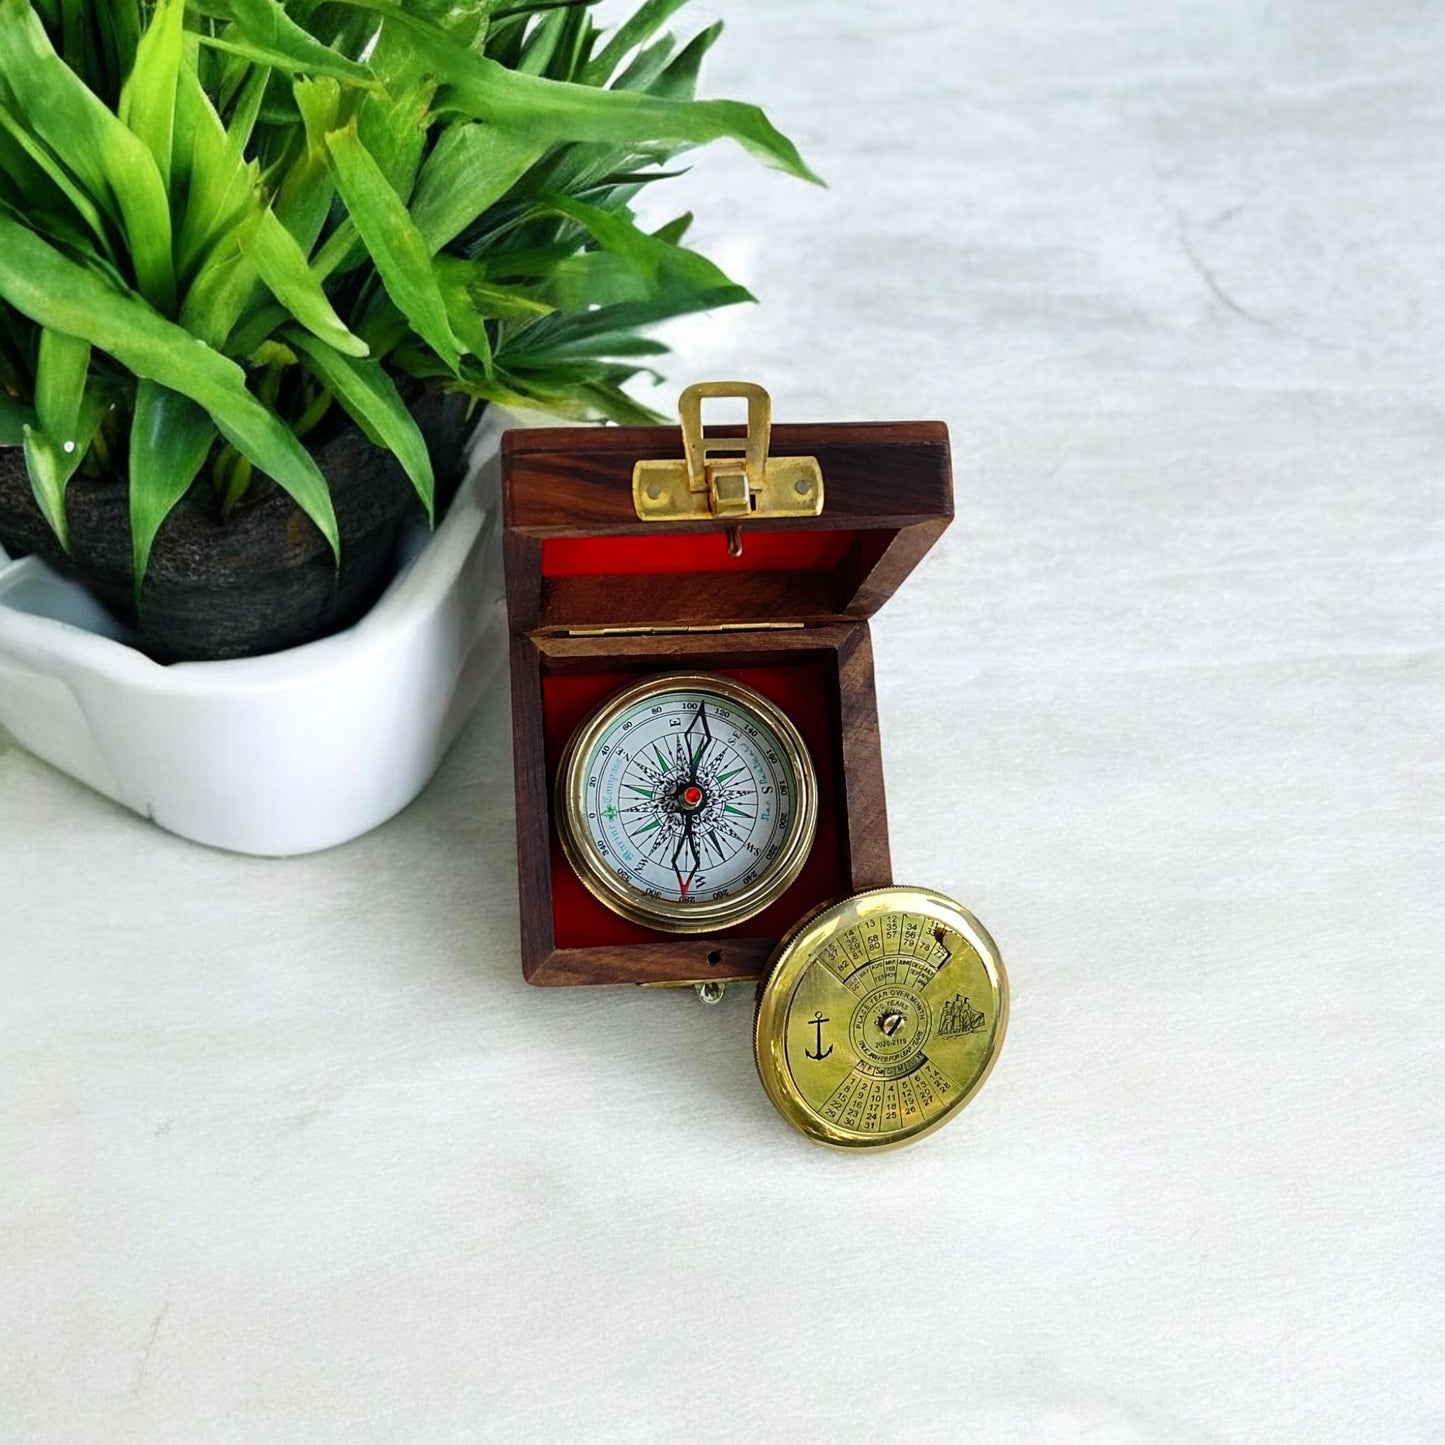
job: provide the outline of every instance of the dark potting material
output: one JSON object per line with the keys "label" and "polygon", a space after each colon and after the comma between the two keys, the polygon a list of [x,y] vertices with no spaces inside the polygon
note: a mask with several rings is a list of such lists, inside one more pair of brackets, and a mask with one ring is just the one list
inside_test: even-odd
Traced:
{"label": "dark potting material", "polygon": [[[135,633],[136,646],[160,662],[235,658],[265,654],[328,635],[356,621],[372,605],[394,573],[402,528],[422,513],[413,488],[396,459],[347,422],[312,451],[329,485],[342,543],[339,569],[326,539],[289,496],[267,478],[257,477],[247,498],[225,519],[211,499],[208,468],[162,526],[154,543],[137,616],[131,568],[131,539],[126,488],[115,481],[75,476],[66,491],[72,553],[64,555],[35,503],[20,448],[0,448],[0,542],[13,553],[33,552],[81,583]],[[438,517],[460,481],[468,422],[465,397],[428,394],[415,408],[437,473]]]}

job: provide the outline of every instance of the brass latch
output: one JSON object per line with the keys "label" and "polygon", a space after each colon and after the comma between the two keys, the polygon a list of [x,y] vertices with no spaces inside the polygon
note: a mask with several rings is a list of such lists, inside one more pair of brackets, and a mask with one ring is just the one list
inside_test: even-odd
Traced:
{"label": "brass latch", "polygon": [[[821,515],[824,503],[823,479],[818,461],[812,457],[770,457],[771,401],[763,386],[742,382],[709,382],[686,387],[678,400],[685,459],[636,462],[633,477],[633,498],[637,516],[644,521],[668,522],[711,518],[725,523],[730,556],[742,553],[741,523],[756,517],[800,517]],[[702,401],[709,397],[745,398],[749,408],[744,438],[707,437],[702,423]]]}

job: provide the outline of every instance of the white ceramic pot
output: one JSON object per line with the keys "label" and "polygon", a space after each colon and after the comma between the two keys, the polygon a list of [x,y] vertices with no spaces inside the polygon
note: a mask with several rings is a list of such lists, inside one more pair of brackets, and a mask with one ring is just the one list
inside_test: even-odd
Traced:
{"label": "white ceramic pot", "polygon": [[122,627],[82,590],[33,557],[10,563],[0,550],[0,724],[35,755],[174,833],[210,845],[251,854],[284,856],[324,849],[367,832],[400,810],[422,790],[489,680],[504,672],[506,634],[499,532],[499,437],[512,419],[490,407],[471,443],[468,477],[434,535],[419,526],[412,557],[368,614],[352,627],[325,639],[258,658],[159,665],[127,644]]}

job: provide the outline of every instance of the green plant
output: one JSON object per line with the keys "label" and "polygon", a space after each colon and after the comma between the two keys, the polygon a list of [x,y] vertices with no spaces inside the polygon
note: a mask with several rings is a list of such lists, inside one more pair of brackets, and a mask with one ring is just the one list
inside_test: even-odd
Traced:
{"label": "green plant", "polygon": [[35,499],[62,545],[67,545],[65,487],[78,468],[127,484],[137,590],[159,526],[207,466],[217,507],[233,509],[262,472],[287,491],[339,552],[336,521],[326,484],[302,441],[336,405],[399,460],[430,513],[434,484],[426,449],[406,402],[425,383],[583,417],[646,418],[621,387],[663,349],[639,330],[668,317],[748,299],[713,263],[681,245],[689,216],[647,234],[629,204],[684,148],[725,136],[797,175],[809,174],[795,149],[754,106],[692,98],[698,67],[719,26],[680,46],[660,29],[686,0],[649,0],[611,35],[599,31],[581,0],[0,0],[0,444],[22,445]]}

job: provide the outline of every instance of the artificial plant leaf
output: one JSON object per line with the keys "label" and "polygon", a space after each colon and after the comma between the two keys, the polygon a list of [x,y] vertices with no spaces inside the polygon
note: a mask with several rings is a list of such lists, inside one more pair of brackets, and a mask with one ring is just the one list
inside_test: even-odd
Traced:
{"label": "artificial plant leaf", "polygon": [[137,46],[134,64],[122,88],[119,112],[121,121],[144,143],[154,159],[163,185],[170,181],[177,82],[184,45],[184,0],[158,0],[148,25]]}
{"label": "artificial plant leaf", "polygon": [[24,442],[24,431],[26,427],[34,427],[38,424],[33,409],[0,391],[0,446],[21,446]]}
{"label": "artificial plant leaf", "polygon": [[69,551],[70,544],[65,504],[65,490],[74,469],[70,464],[70,459],[57,444],[37,427],[27,426],[23,429],[24,455],[33,496],[42,514],[64,550]]}
{"label": "artificial plant leaf", "polygon": [[486,263],[443,254],[434,257],[433,266],[442,286],[464,286],[476,316],[492,319],[532,319],[552,313],[555,307],[520,288],[495,285],[489,281]]}
{"label": "artificial plant leaf", "polygon": [[690,212],[685,212],[666,223],[651,234],[656,238],[677,246],[691,227],[695,216]]}
{"label": "artificial plant leaf", "polygon": [[[399,310],[384,289],[376,288],[356,326],[358,332],[367,342],[374,358],[386,357],[394,372],[399,364],[393,354],[397,348],[412,344],[423,355],[429,355],[426,348],[415,341],[415,332],[410,322]],[[447,376],[453,375],[439,361],[427,368],[427,372]],[[402,371],[412,374],[403,366]]]}
{"label": "artificial plant leaf", "polygon": [[693,99],[702,61],[723,31],[722,22],[718,22],[699,32],[663,69],[647,87],[648,94],[678,101],[689,101]]}
{"label": "artificial plant leaf", "polygon": [[638,402],[621,390],[620,386],[606,381],[595,381],[582,384],[580,391],[603,417],[620,425],[650,425],[666,420],[658,412]]}
{"label": "artificial plant leaf", "polygon": [[259,349],[287,322],[289,315],[285,308],[269,301],[251,310],[237,326],[228,339],[228,352],[238,358],[254,359]]}
{"label": "artificial plant leaf", "polygon": [[410,204],[412,218],[432,253],[438,252],[477,217],[502,198],[547,149],[546,144],[516,133],[481,123],[466,123],[447,127],[421,169]]}
{"label": "artificial plant leaf", "polygon": [[93,6],[91,10],[92,23],[95,28],[97,43],[104,56],[106,74],[121,79],[132,71],[141,33],[140,0],[109,0],[109,3]]}
{"label": "artificial plant leaf", "polygon": [[531,28],[513,69],[523,73],[569,80],[580,79],[585,58],[581,53],[580,43],[584,38],[586,18],[578,6],[539,7],[544,18]]}
{"label": "artificial plant leaf", "polygon": [[459,347],[449,325],[445,303],[432,270],[428,244],[411,219],[404,204],[365,149],[353,125],[327,136],[337,187],[376,267],[386,290],[417,331],[454,373],[459,367]]}
{"label": "artificial plant leaf", "polygon": [[263,111],[266,97],[272,78],[267,68],[258,66],[239,66],[239,74],[242,78],[235,94],[230,100],[230,120],[224,125],[227,144],[235,163],[242,159],[249,144],[257,121]]}
{"label": "artificial plant leaf", "polygon": [[35,385],[35,408],[40,428],[70,453],[77,450],[78,431],[89,371],[91,344],[84,339],[42,324],[38,346]]}
{"label": "artificial plant leaf", "polygon": [[[435,26],[451,35],[455,42],[472,49],[483,40],[496,0],[407,0],[406,9],[426,18]],[[381,4],[372,8],[388,9],[395,0],[384,0]],[[594,0],[569,0],[569,3],[594,3]]]}
{"label": "artificial plant leaf", "polygon": [[57,49],[67,65],[78,74],[94,76],[98,73],[89,25],[88,7],[83,0],[60,0],[58,30],[52,30],[56,40]]}
{"label": "artificial plant leaf", "polygon": [[361,361],[342,354],[308,334],[290,327],[286,334],[289,342],[302,356],[304,365],[324,384],[372,442],[393,452],[405,470],[431,520],[434,514],[434,475],[426,443],[418,426],[383,367],[375,361]]}
{"label": "artificial plant leaf", "polygon": [[161,317],[141,298],[117,288],[75,263],[5,214],[0,214],[0,296],[38,323],[83,339],[110,355],[139,377],[152,379],[195,400],[208,411],[222,433],[293,498],[318,527],[339,556],[339,536],[329,492],[318,467],[288,428],[247,389],[241,368],[190,333]]}
{"label": "artificial plant leaf", "polygon": [[265,73],[257,73],[245,82],[238,96],[229,126],[224,126],[193,71],[182,74],[179,120],[185,131],[194,174],[180,241],[187,275],[193,258],[200,262],[185,291],[180,312],[181,324],[213,346],[223,347],[236,326],[259,299],[259,265],[264,262],[288,297],[324,327],[343,327],[322,292],[319,278],[302,265],[297,269],[295,251],[284,238],[261,236],[259,259],[246,246],[266,224],[266,212],[258,193],[259,167],[243,159],[244,148],[253,128],[265,88]]}
{"label": "artificial plant leaf", "polygon": [[337,128],[342,92],[339,84],[333,78],[319,77],[310,79],[299,79],[293,82],[292,92],[305,129],[308,147],[323,159],[326,153],[325,137],[329,131]]}
{"label": "artificial plant leaf", "polygon": [[207,412],[188,398],[152,380],[142,379],[137,386],[131,431],[128,467],[128,493],[132,543],[132,565],[138,603],[152,547],[160,527],[193,483],[217,437],[217,429]]}
{"label": "artificial plant leaf", "polygon": [[646,92],[662,74],[676,51],[676,43],[672,35],[668,35],[639,50],[629,63],[611,83],[610,89]]}
{"label": "artificial plant leaf", "polygon": [[583,226],[601,247],[621,258],[643,278],[656,286],[664,284],[708,291],[734,286],[732,282],[716,265],[701,254],[675,244],[661,235],[644,232],[624,212],[604,210],[569,197],[551,196],[540,203]]}
{"label": "artificial plant leaf", "polygon": [[388,12],[411,29],[418,49],[437,76],[451,87],[441,102],[539,141],[579,141],[615,145],[665,142],[697,144],[731,137],[760,158],[804,179],[817,181],[790,140],[777,130],[757,106],[726,100],[678,102],[633,92],[614,91],[517,73],[489,58],[461,50],[432,27],[398,10]]}
{"label": "artificial plant leaf", "polygon": [[485,373],[490,374],[493,368],[493,349],[484,324],[475,307],[467,285],[465,270],[470,263],[457,260],[455,265],[439,264],[452,262],[455,258],[439,257],[434,263],[437,280],[447,308],[449,322],[453,331],[467,350],[479,360]]}
{"label": "artificial plant leaf", "polygon": [[[539,408],[581,421],[594,421],[600,416],[624,424],[647,424],[664,420],[660,415],[629,397],[621,391],[616,368],[574,368],[550,369],[515,375],[499,370],[497,379],[468,378],[467,390],[473,395],[506,406],[528,409]],[[621,379],[632,373],[624,371]]]}
{"label": "artificial plant leaf", "polygon": [[234,351],[231,340],[234,331],[247,313],[249,303],[261,290],[256,268],[242,250],[240,228],[234,228],[219,238],[184,296],[178,320],[182,328],[209,346],[230,353]]}
{"label": "artificial plant leaf", "polygon": [[368,258],[368,251],[352,218],[345,215],[316,251],[312,263],[313,271],[323,279],[344,275],[361,266]]}
{"label": "artificial plant leaf", "polygon": [[178,176],[186,182],[187,200],[177,246],[178,269],[183,279],[192,279],[204,255],[216,245],[256,203],[253,190],[259,179],[258,167],[244,161],[241,133],[246,127],[244,118],[228,132],[206,94],[193,67],[184,66],[179,77],[176,120]]}
{"label": "artificial plant leaf", "polygon": [[686,289],[666,290],[647,300],[619,302],[574,315],[553,314],[520,332],[500,349],[500,359],[508,366],[535,366],[580,358],[622,354],[630,346],[639,328],[700,311],[710,310],[752,299],[743,288],[731,286],[703,292]]}
{"label": "artificial plant leaf", "polygon": [[353,82],[353,74],[344,58],[336,56],[333,63],[309,63],[298,59],[284,50],[251,41],[240,30],[232,29],[222,34],[197,33],[197,40],[202,46],[238,60],[272,71],[294,75],[326,75]]}
{"label": "artificial plant leaf", "polygon": [[272,208],[277,218],[295,240],[304,257],[310,255],[325,225],[335,193],[329,169],[324,158],[320,159],[308,148],[295,158],[286,171],[276,192]]}
{"label": "artificial plant leaf", "polygon": [[91,348],[88,341],[45,325],[40,331],[35,380],[36,424],[22,428],[24,452],[33,493],[39,507],[63,547],[69,549],[68,524],[65,507],[65,493],[69,481],[85,457],[107,404],[98,393],[87,393]]}
{"label": "artificial plant leaf", "polygon": [[586,68],[584,79],[590,85],[601,86],[606,84],[627,54],[650,39],[689,0],[648,0],[630,18],[617,27],[601,50],[597,52]]}
{"label": "artificial plant leaf", "polygon": [[377,88],[364,95],[354,114],[361,142],[397,194],[409,202],[426,148],[433,96],[438,86],[404,27],[381,24],[367,61],[377,78]]}
{"label": "artificial plant leaf", "polygon": [[279,64],[313,75],[325,75],[358,83],[370,83],[373,75],[367,66],[351,60],[318,39],[289,16],[279,0],[209,0],[208,7],[231,20],[250,45],[271,57],[266,63]]}
{"label": "artificial plant leaf", "polygon": [[259,212],[253,224],[245,228],[240,239],[241,249],[255,267],[262,281],[299,322],[319,338],[342,352],[359,357],[367,355],[367,344],[352,333],[334,310],[297,241],[268,208]]}
{"label": "artificial plant leaf", "polygon": [[296,239],[303,252],[310,255],[325,224],[335,192],[331,178],[325,134],[337,127],[341,93],[339,84],[332,78],[297,79],[293,84],[292,93],[303,121],[306,143],[287,167],[276,190],[273,208],[277,216]]}
{"label": "artificial plant leaf", "polygon": [[162,311],[170,312],[175,302],[175,282],[171,253],[171,221],[166,189],[150,151],[57,55],[28,0],[0,0],[0,74],[31,129],[68,167],[85,190],[122,223],[141,292]]}
{"label": "artificial plant leaf", "polygon": [[[94,199],[83,191],[60,162],[5,105],[0,104],[0,133],[57,189],[89,226],[96,239],[108,254],[112,254],[104,218]],[[26,187],[29,208],[38,205],[42,199],[32,184]],[[11,162],[9,154],[3,154],[7,171],[18,178],[21,172]]]}

